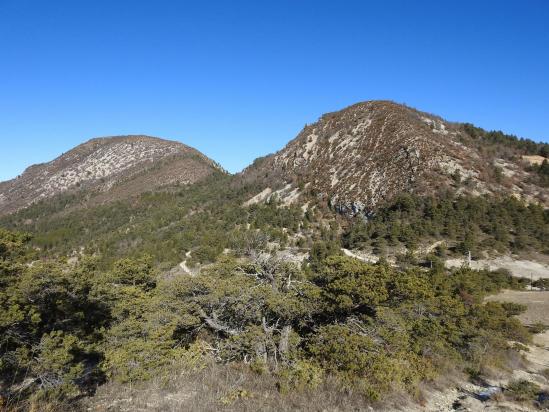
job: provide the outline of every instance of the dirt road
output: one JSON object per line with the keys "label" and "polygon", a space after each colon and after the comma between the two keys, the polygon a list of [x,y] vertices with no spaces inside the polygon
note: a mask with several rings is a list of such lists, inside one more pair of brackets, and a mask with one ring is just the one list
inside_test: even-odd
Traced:
{"label": "dirt road", "polygon": [[[534,280],[541,278],[549,278],[549,265],[543,263],[530,260],[521,260],[508,256],[503,256],[492,259],[485,259],[475,260],[471,262],[471,267],[474,269],[484,269],[495,270],[501,268],[509,270],[514,276],[521,277],[531,278]],[[460,267],[466,263],[464,259],[449,259],[445,262],[447,267]]]}

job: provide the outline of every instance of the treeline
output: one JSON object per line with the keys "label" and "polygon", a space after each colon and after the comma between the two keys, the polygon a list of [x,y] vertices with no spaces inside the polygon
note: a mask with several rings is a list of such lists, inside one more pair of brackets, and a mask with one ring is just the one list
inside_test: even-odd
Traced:
{"label": "treeline", "polygon": [[[456,196],[450,192],[436,197],[422,197],[411,195],[402,195],[386,206],[381,208],[367,221],[361,218],[355,219],[342,237],[343,245],[348,248],[361,248],[371,245],[378,254],[384,255],[388,246],[403,244],[410,250],[415,250],[421,242],[444,239],[446,244],[454,244],[451,251],[462,255],[470,251],[477,257],[482,251],[517,252],[528,249],[534,249],[548,252],[549,238],[549,211],[538,205],[525,203],[513,197],[473,196]],[[449,250],[439,249],[441,255]]]}
{"label": "treeline", "polygon": [[475,126],[469,123],[462,124],[462,127],[465,132],[475,140],[485,145],[497,147],[507,147],[512,149],[523,155],[539,155],[546,158],[549,157],[549,144],[535,142],[531,139],[519,138],[517,136],[506,134],[501,131],[487,131],[481,128]]}
{"label": "treeline", "polygon": [[534,183],[542,187],[549,187],[549,163],[547,159],[544,159],[542,163],[538,165],[534,164],[528,167],[528,170],[535,173]]}
{"label": "treeline", "polygon": [[311,265],[298,267],[272,257],[267,250],[247,248],[246,256],[224,256],[197,276],[164,276],[155,270],[149,256],[119,260],[106,270],[100,269],[93,258],[83,258],[73,265],[55,261],[33,262],[27,236],[0,230],[0,384],[3,406],[40,409],[52,402],[72,402],[80,396],[89,394],[106,381],[137,382],[168,373],[174,361],[199,369],[205,362],[238,363],[257,373],[275,376],[279,391],[313,390],[329,377],[337,380],[342,389],[358,391],[368,400],[379,400],[390,392],[406,392],[417,397],[420,383],[433,380],[440,374],[457,369],[478,376],[487,368],[505,365],[507,357],[515,351],[507,341],[528,343],[531,335],[514,316],[524,308],[516,305],[483,302],[484,297],[503,288],[521,288],[526,284],[503,272],[474,271],[463,269],[450,273],[440,268],[428,271],[417,268],[401,270],[384,265],[370,265],[343,256],[328,256]]}

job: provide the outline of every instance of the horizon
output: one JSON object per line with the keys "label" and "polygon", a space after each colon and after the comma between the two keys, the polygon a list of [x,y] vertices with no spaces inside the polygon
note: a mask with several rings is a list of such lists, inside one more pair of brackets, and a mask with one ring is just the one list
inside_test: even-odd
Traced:
{"label": "horizon", "polygon": [[366,100],[391,100],[441,117],[452,122],[471,123],[488,130],[495,130],[540,142],[549,142],[549,57],[546,50],[549,39],[549,2],[534,0],[526,5],[511,1],[462,2],[447,5],[432,0],[411,4],[403,0],[395,0],[382,4],[355,1],[345,2],[345,7],[326,1],[282,2],[263,4],[248,1],[214,2],[207,6],[169,1],[154,5],[144,1],[110,3],[104,0],[82,5],[66,0],[45,3],[34,0],[8,0],[0,3],[0,43],[5,61],[0,66],[0,182],[15,178],[31,165],[48,162],[76,146],[96,137],[141,134],[179,141],[200,151],[234,174],[258,158],[282,149],[303,127],[316,121],[321,115]]}
{"label": "horizon", "polygon": [[[182,139],[160,136],[150,135],[139,133],[132,134],[97,136],[88,138],[64,151],[52,158],[39,163],[29,164],[17,175],[11,178],[4,180],[0,179],[0,183],[6,181],[16,179],[28,168],[32,166],[48,163],[67,153],[69,151],[79,146],[96,139],[112,139],[130,137],[144,137],[174,142],[183,144],[200,151],[200,150],[195,147],[188,144]],[[297,131],[293,137],[289,138],[287,142],[281,147],[272,152],[261,154],[240,169],[235,171],[229,170],[220,162],[216,159],[209,156],[207,157],[212,160],[221,166],[223,170],[224,170],[230,174],[238,174],[253,163],[257,159],[275,153],[282,149],[289,142],[298,135],[300,131]],[[414,110],[426,113],[420,109],[406,105],[405,103],[400,103],[387,99],[383,99],[400,105],[404,105]],[[449,120],[441,116],[446,121],[450,123],[468,123],[466,122]],[[361,101],[335,111],[336,112],[347,108],[355,104],[363,103],[368,101]],[[331,112],[325,112],[317,117],[317,118],[314,122],[318,121],[321,116]],[[546,141],[530,139],[531,140],[544,143]],[[437,113],[427,113],[432,115],[439,116]],[[487,131],[502,131],[493,129]],[[514,136],[523,139],[529,139],[518,136]],[[310,125],[312,123],[305,123]],[[381,99],[376,101],[382,101]],[[502,132],[505,133],[504,129]]]}

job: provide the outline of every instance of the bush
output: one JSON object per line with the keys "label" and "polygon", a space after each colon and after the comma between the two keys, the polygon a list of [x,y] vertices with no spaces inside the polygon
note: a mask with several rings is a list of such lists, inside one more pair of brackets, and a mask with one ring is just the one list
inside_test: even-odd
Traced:
{"label": "bush", "polygon": [[519,304],[511,302],[505,302],[501,304],[504,310],[506,311],[508,316],[515,316],[525,312],[527,309],[526,305]]}
{"label": "bush", "polygon": [[203,370],[207,367],[209,363],[213,361],[208,344],[203,341],[199,340],[194,342],[186,349],[176,352],[179,358],[177,360],[184,366],[186,370],[197,371]]}
{"label": "bush", "polygon": [[32,368],[32,375],[36,376],[37,384],[41,391],[58,394],[64,397],[72,397],[79,394],[77,383],[83,376],[85,367],[82,361],[84,357],[82,356],[83,350],[79,341],[75,336],[67,335],[60,331],[56,331],[43,335],[39,347],[40,351]]}
{"label": "bush", "polygon": [[315,389],[323,382],[324,373],[323,369],[313,363],[303,360],[299,360],[282,368],[278,373],[278,385],[280,392],[285,393],[295,390]]}
{"label": "bush", "polygon": [[[508,340],[529,343],[532,334],[514,317],[524,309],[521,305],[485,301],[485,296],[505,288],[521,287],[522,282],[505,272],[476,271],[465,267],[449,273],[442,267],[427,271],[414,267],[404,271],[384,264],[372,265],[339,254],[339,246],[332,239],[333,232],[327,231],[312,250],[310,266],[297,266],[265,253],[248,253],[242,257],[220,255],[214,264],[203,267],[200,276],[158,276],[151,257],[129,257],[112,263],[107,271],[99,269],[97,260],[85,258],[72,265],[54,261],[29,263],[25,245],[11,234],[0,234],[4,244],[0,266],[0,386],[19,385],[29,376],[36,384],[33,390],[42,396],[73,397],[98,384],[105,375],[115,382],[137,382],[164,376],[177,364],[187,371],[202,372],[213,361],[233,364],[249,372],[250,368],[287,394],[312,389],[332,378],[347,389],[376,400],[395,390],[416,394],[421,383],[449,370],[467,370],[480,374],[485,366],[505,366],[506,358],[521,348],[509,348]],[[229,404],[245,399],[248,395],[237,389],[222,398]],[[416,208],[410,198],[399,202],[398,213],[412,213]],[[526,390],[517,383],[508,393],[520,394]],[[268,209],[273,219],[284,218],[275,209]]]}
{"label": "bush", "polygon": [[245,400],[253,397],[253,393],[247,390],[238,388],[240,389],[235,389],[226,394],[219,399],[220,404],[227,406],[231,405],[240,400]]}
{"label": "bush", "polygon": [[509,383],[506,389],[506,394],[512,399],[519,402],[532,401],[536,399],[538,394],[541,392],[541,388],[536,384],[532,382],[525,380],[519,380],[517,381],[513,381]]}
{"label": "bush", "polygon": [[549,290],[549,278],[540,278],[533,282],[532,285],[533,286],[542,290]]}
{"label": "bush", "polygon": [[540,322],[537,322],[529,327],[530,332],[533,334],[540,334],[546,332],[548,329],[549,331],[549,326],[544,324]]}

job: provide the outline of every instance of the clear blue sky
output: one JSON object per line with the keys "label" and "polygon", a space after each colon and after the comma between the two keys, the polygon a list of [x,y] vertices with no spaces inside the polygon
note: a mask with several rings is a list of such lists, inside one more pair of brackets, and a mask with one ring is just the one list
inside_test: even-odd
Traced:
{"label": "clear blue sky", "polygon": [[449,1],[342,1],[298,0],[242,1],[0,0],[0,181],[16,176],[29,164],[47,161],[91,137],[122,134],[147,134],[178,140],[198,148],[234,173],[257,157],[278,150],[306,124],[313,122],[324,112],[337,110],[355,102],[373,99],[392,99],[456,121],[469,121],[488,129],[496,129],[542,141],[549,140],[549,0]]}

